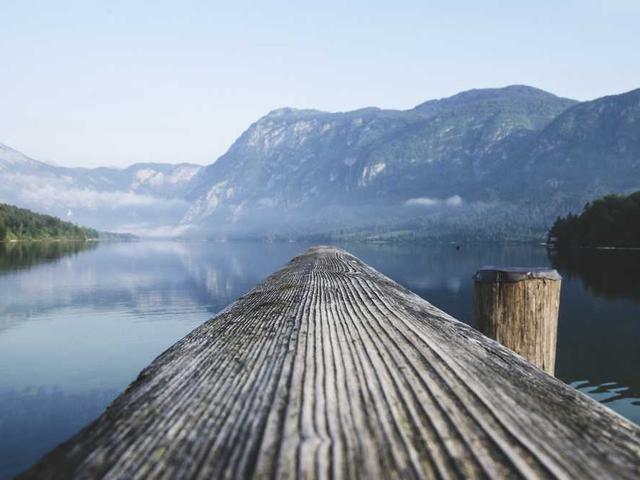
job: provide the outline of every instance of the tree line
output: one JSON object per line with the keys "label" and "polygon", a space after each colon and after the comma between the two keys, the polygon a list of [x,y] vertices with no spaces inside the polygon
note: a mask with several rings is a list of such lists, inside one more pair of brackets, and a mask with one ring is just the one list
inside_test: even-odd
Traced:
{"label": "tree line", "polygon": [[100,233],[96,230],[79,226],[49,215],[38,214],[29,210],[6,204],[0,204],[0,241],[25,240],[44,240],[48,239],[55,240],[63,239],[74,240],[91,240],[100,238]]}
{"label": "tree line", "polygon": [[548,234],[548,242],[558,248],[569,247],[640,247],[640,190],[627,196],[617,195],[609,195],[585,205],[581,214],[570,213],[565,217],[558,217],[554,223]]}

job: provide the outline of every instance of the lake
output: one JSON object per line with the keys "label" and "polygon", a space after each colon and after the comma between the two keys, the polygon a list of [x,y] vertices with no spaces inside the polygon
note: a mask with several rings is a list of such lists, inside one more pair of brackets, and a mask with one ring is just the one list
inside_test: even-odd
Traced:
{"label": "lake", "polygon": [[[307,247],[299,243],[215,243],[143,242],[135,243],[73,244],[0,244],[0,478],[8,478],[29,466],[33,461],[95,418],[156,356]],[[543,247],[528,245],[463,244],[460,251],[450,245],[385,245],[349,244],[342,247],[461,321],[473,325],[473,274],[482,265],[531,266],[555,266],[563,276],[560,313],[556,376],[635,422],[640,424],[640,251],[579,251],[567,256],[550,258]]]}

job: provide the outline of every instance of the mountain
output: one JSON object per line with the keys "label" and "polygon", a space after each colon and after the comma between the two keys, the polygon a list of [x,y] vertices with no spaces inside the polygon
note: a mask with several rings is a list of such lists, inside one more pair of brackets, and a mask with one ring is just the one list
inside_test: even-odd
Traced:
{"label": "mountain", "polygon": [[125,169],[102,168],[92,169],[55,167],[27,157],[7,147],[0,146],[0,200],[56,215],[98,228],[145,234],[189,235],[221,237],[274,237],[327,236],[383,238],[492,239],[542,239],[557,216],[580,210],[587,201],[611,193],[627,193],[640,189],[640,89],[582,103],[527,86],[516,85],[503,88],[469,90],[447,98],[424,102],[409,110],[385,110],[373,107],[340,113],[284,108],[272,111],[252,124],[217,161],[203,168],[196,165],[137,164]]}
{"label": "mountain", "polygon": [[477,203],[498,200],[494,186],[503,177],[497,167],[502,168],[505,160],[518,157],[540,131],[577,102],[526,86],[512,86],[500,89],[472,90],[444,99],[426,102],[408,111],[383,110],[370,108],[343,113],[330,113],[311,110],[280,109],[270,113],[249,127],[220,159],[199,173],[189,197],[193,204],[183,221],[215,234],[232,234],[317,232],[340,228],[403,223],[424,224],[426,215],[442,215],[443,207],[459,208],[467,205],[475,210],[487,208]]}
{"label": "mountain", "polygon": [[49,167],[49,165],[32,159],[21,153],[5,145],[0,144],[0,173],[9,172],[19,170],[28,170],[32,171]]}
{"label": "mountain", "polygon": [[627,93],[605,97],[577,105],[557,117],[537,136],[522,168],[522,173],[528,177],[528,191],[538,199],[551,197],[559,200],[567,198],[574,203],[586,201],[609,193],[634,191],[640,187],[640,88]]}
{"label": "mountain", "polygon": [[109,168],[73,168],[59,167],[35,160],[5,145],[0,144],[0,201],[17,205],[71,220],[99,229],[139,233],[170,232],[190,207],[184,197],[190,188],[190,183],[202,167],[190,164],[173,165],[156,163],[135,164],[125,169]]}

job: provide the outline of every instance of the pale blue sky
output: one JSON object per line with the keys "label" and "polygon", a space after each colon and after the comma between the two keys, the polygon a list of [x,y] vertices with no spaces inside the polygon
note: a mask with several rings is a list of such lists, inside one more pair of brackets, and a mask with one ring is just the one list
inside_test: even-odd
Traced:
{"label": "pale blue sky", "polygon": [[264,2],[166,1],[60,1],[0,0],[0,141],[39,159],[73,166],[124,165],[142,161],[210,163],[218,157],[249,124],[272,109],[285,106],[341,111],[367,106],[405,109],[428,99],[446,96],[472,88],[528,84],[565,96],[584,100],[640,87],[640,0],[438,1],[296,1]]}

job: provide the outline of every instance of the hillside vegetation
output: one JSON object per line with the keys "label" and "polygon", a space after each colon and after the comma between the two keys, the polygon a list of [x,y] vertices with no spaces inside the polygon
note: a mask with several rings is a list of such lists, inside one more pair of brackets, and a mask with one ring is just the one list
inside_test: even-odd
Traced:
{"label": "hillside vegetation", "polygon": [[580,215],[570,214],[565,217],[558,217],[549,233],[549,240],[559,248],[568,247],[640,247],[640,191],[627,196],[609,195],[586,205]]}
{"label": "hillside vegetation", "polygon": [[25,240],[74,240],[79,241],[96,240],[106,236],[94,229],[82,227],[63,221],[56,217],[36,213],[29,210],[6,204],[0,204],[0,241]]}

